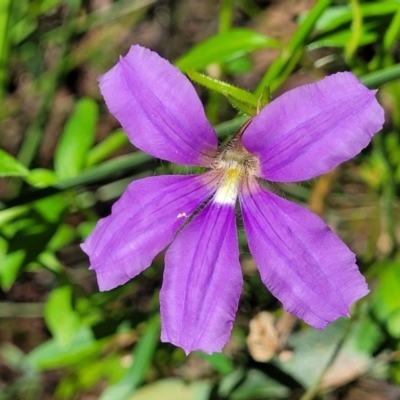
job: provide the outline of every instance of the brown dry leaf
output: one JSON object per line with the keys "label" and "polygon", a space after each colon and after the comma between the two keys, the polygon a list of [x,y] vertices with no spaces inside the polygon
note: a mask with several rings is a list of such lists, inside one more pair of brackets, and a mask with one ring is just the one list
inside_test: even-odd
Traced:
{"label": "brown dry leaf", "polygon": [[370,364],[369,358],[356,357],[351,353],[341,351],[325,375],[321,383],[321,389],[329,389],[342,386],[352,381],[366,372]]}
{"label": "brown dry leaf", "polygon": [[275,318],[271,313],[263,311],[257,314],[249,323],[250,331],[247,340],[249,351],[254,360],[261,362],[266,362],[279,353],[283,353],[287,358],[288,354],[288,350],[284,350],[287,338],[289,335],[297,318],[285,312],[282,317],[275,323]]}

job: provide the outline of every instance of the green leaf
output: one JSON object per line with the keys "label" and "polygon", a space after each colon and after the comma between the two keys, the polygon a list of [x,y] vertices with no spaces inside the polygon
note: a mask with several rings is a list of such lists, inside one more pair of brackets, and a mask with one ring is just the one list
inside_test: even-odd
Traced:
{"label": "green leaf", "polygon": [[399,7],[391,23],[387,29],[384,37],[383,44],[384,51],[389,52],[394,45],[398,39],[400,35],[400,7]]}
{"label": "green leaf", "polygon": [[[310,50],[314,50],[323,47],[335,47],[344,48],[349,42],[352,33],[348,30],[341,30],[341,31],[330,33],[332,34],[321,36],[323,37],[318,36],[318,38],[309,44],[307,47]],[[375,32],[370,32],[366,31],[368,32],[364,32],[358,44],[361,46],[369,44],[374,43],[378,40],[378,34]]]}
{"label": "green leaf", "polygon": [[19,270],[22,268],[25,259],[26,253],[24,249],[20,249],[7,254],[6,254],[1,251],[0,254],[0,284],[3,291],[8,291],[14,283],[18,275]]}
{"label": "green leaf", "polygon": [[[199,84],[224,95],[224,96],[233,98],[237,100],[241,103],[245,103],[249,107],[257,109],[258,98],[249,92],[229,84],[210,77],[206,75],[200,73],[193,70],[188,70],[187,72],[190,79]],[[246,111],[243,112],[247,113]]]}
{"label": "green leaf", "polygon": [[104,160],[114,152],[129,142],[128,138],[125,132],[121,129],[111,133],[106,139],[105,139],[89,151],[86,163],[86,167],[95,165]]}
{"label": "green leaf", "polygon": [[230,394],[229,399],[233,400],[272,399],[287,399],[290,393],[289,389],[273,379],[264,374],[262,371],[254,369],[250,369],[246,374],[244,381]]}
{"label": "green leaf", "polygon": [[373,310],[376,318],[386,325],[389,332],[394,338],[400,338],[400,262],[396,261],[391,263],[383,263],[379,270],[379,285],[378,290],[375,291],[374,296]]}
{"label": "green leaf", "polygon": [[248,56],[249,55],[243,55],[243,56],[230,60],[226,61],[222,66],[222,69],[225,74],[234,75],[246,73],[251,71],[252,70],[254,65],[252,61]]}
{"label": "green leaf", "polygon": [[0,149],[0,177],[15,176],[25,176],[29,174],[29,171],[16,159],[6,152]]}
{"label": "green leaf", "polygon": [[56,175],[55,175],[54,171],[42,168],[38,168],[30,171],[29,175],[25,177],[25,181],[29,184],[35,187],[40,188],[44,188],[53,185],[58,180]]}
{"label": "green leaf", "polygon": [[304,19],[286,47],[274,61],[269,68],[257,87],[255,92],[260,94],[267,84],[270,84],[272,92],[281,85],[284,80],[288,77],[296,66],[303,53],[305,45],[316,24],[323,12],[327,9],[331,2],[331,0],[319,0]]}
{"label": "green leaf", "polygon": [[248,29],[240,28],[217,34],[211,37],[195,46],[183,56],[174,63],[178,68],[184,71],[188,69],[202,69],[213,63],[217,63],[240,57],[241,56],[257,49],[269,47],[280,47],[280,43],[274,39]]}
{"label": "green leaf", "polygon": [[205,360],[210,363],[214,370],[221,373],[221,374],[225,375],[233,372],[235,369],[231,360],[228,356],[222,353],[218,353],[208,354],[201,352],[197,352],[194,354],[196,354],[201,358]]}
{"label": "green leaf", "polygon": [[228,398],[232,391],[240,385],[244,381],[247,371],[239,367],[234,369],[231,373],[223,377],[220,381],[218,387],[218,395],[223,398]]}
{"label": "green leaf", "polygon": [[48,243],[45,249],[55,252],[61,249],[72,242],[75,237],[75,230],[71,225],[65,224],[60,223],[56,231],[53,236]]}
{"label": "green leaf", "polygon": [[134,361],[132,365],[128,370],[124,378],[118,383],[107,388],[101,395],[100,400],[114,400],[116,399],[123,400],[129,396],[143,380],[151,363],[156,346],[158,342],[159,335],[160,319],[159,315],[158,315],[150,320],[140,341],[134,349],[132,357]]}
{"label": "green leaf", "polygon": [[77,176],[84,166],[86,162],[88,151],[92,145],[94,140],[95,129],[98,117],[98,107],[94,100],[87,98],[83,98],[77,102],[74,112],[67,122],[55,152],[55,171],[58,177],[62,179],[71,178]]}
{"label": "green leaf", "polygon": [[54,338],[61,347],[65,347],[69,346],[80,324],[80,320],[78,315],[72,306],[73,290],[71,286],[63,286],[53,290],[50,294],[46,303],[44,314],[46,323]]}
{"label": "green leaf", "polygon": [[56,195],[48,196],[33,203],[32,207],[36,212],[40,214],[41,218],[48,223],[58,225],[63,214],[67,206],[67,200],[63,195],[58,194]]}
{"label": "green leaf", "polygon": [[387,327],[389,332],[392,337],[396,338],[400,338],[400,310],[395,311],[390,317],[387,322]]}
{"label": "green leaf", "polygon": [[386,308],[390,313],[394,313],[400,309],[400,262],[394,262],[389,264],[385,264],[385,268],[382,268],[379,275],[379,291],[385,304]]}
{"label": "green leaf", "polygon": [[[321,33],[337,29],[338,28],[343,25],[350,24],[352,17],[352,12],[350,6],[346,5],[347,6],[334,6],[327,8],[317,21],[316,26],[316,30]],[[399,8],[399,4],[394,2],[373,2],[369,3],[365,3],[360,6],[362,18],[376,18],[380,16],[391,14],[397,12]]]}
{"label": "green leaf", "polygon": [[44,13],[53,8],[59,5],[62,1],[63,0],[42,0],[39,2],[40,8],[40,12],[43,13]]}
{"label": "green leaf", "polygon": [[361,38],[363,34],[363,19],[359,2],[359,0],[350,0],[352,14],[351,35],[348,42],[345,47],[345,59],[349,64],[353,56],[359,46]]}
{"label": "green leaf", "polygon": [[11,6],[11,0],[2,0],[0,3],[0,98],[2,99],[6,91],[5,84],[8,79],[8,63],[10,43],[10,27],[13,24],[10,24],[12,7]]}
{"label": "green leaf", "polygon": [[20,217],[25,214],[29,211],[29,208],[25,206],[21,206],[17,207],[14,207],[0,211],[0,227],[4,226],[4,225],[13,220]]}
{"label": "green leaf", "polygon": [[368,87],[373,88],[377,88],[382,85],[389,82],[400,79],[400,64],[396,64],[391,66],[366,74],[360,77],[359,78],[362,83]]}
{"label": "green leaf", "polygon": [[46,370],[63,367],[71,366],[77,364],[79,361],[98,353],[104,348],[105,340],[96,341],[91,331],[88,327],[84,327],[75,333],[75,334],[69,346],[63,348],[55,339],[51,339],[40,345],[30,352],[26,357],[26,361],[30,367],[39,370]]}

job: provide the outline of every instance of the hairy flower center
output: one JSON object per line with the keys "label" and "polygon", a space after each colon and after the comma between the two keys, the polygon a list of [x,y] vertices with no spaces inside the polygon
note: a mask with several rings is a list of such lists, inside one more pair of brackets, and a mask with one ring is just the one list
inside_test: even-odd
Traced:
{"label": "hairy flower center", "polygon": [[220,172],[222,177],[218,188],[214,198],[214,201],[220,204],[235,204],[237,197],[240,184],[243,179],[248,176],[255,175],[259,165],[257,158],[252,155],[245,150],[240,141],[240,137],[234,137],[228,144],[221,149],[215,160],[214,169]]}

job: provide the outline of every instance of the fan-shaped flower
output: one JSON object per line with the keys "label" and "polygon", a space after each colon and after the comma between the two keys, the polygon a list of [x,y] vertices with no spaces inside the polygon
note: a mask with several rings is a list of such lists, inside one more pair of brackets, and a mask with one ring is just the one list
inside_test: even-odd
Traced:
{"label": "fan-shaped flower", "polygon": [[229,339],[242,287],[242,282],[235,217],[235,202],[239,199],[249,248],[259,270],[262,281],[288,312],[296,315],[314,327],[322,329],[330,322],[342,316],[348,316],[350,304],[369,293],[367,286],[355,263],[355,256],[319,217],[309,211],[266,190],[259,183],[259,178],[276,182],[296,182],[313,178],[328,171],[359,153],[382,126],[384,118],[382,109],[375,98],[375,92],[366,88],[350,72],[338,73],[315,83],[299,87],[278,97],[243,127],[226,146],[218,147],[217,136],[205,116],[202,105],[192,85],[179,70],[150,50],[134,45],[125,57],[100,79],[100,88],[110,112],[117,118],[134,146],[158,158],[187,165],[209,167],[209,172],[195,175],[155,176],[132,182],[113,207],[111,215],[99,221],[95,229],[82,246],[90,258],[91,268],[96,272],[100,290],[109,290],[130,280],[150,265],[157,254],[170,244],[165,257],[165,268],[160,298],[162,322],[162,340],[182,347],[185,351],[202,350],[209,353],[220,351]]}

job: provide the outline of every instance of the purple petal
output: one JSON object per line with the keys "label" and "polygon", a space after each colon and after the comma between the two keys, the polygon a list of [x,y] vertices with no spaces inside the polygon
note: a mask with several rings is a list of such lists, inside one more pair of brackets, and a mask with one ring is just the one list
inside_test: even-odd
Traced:
{"label": "purple petal", "polygon": [[355,256],[318,216],[299,206],[264,190],[254,181],[250,181],[248,186],[244,187],[240,198],[245,230],[248,240],[248,245],[260,272],[262,281],[276,298],[280,300],[287,311],[303,319],[315,328],[322,329],[330,322],[342,316],[348,316],[350,304],[369,293],[364,277],[360,273],[355,263]]}
{"label": "purple petal", "polygon": [[259,176],[272,181],[281,182],[292,182],[306,180],[327,172],[341,163],[353,157],[366,147],[375,133],[381,129],[384,121],[384,111],[375,98],[376,91],[369,90],[359,82],[353,74],[344,72],[329,76],[316,83],[302,86],[283,94],[262,110],[249,126],[243,136],[243,144],[248,151],[260,159],[260,169]]}
{"label": "purple petal", "polygon": [[216,134],[205,116],[203,107],[194,88],[187,78],[176,68],[157,54],[143,47],[137,45],[131,47],[126,57],[121,57],[119,63],[99,79],[101,92],[110,111],[119,121],[134,145],[145,152],[159,158],[184,164],[209,166],[210,162],[210,155],[214,153],[218,143]]}
{"label": "purple petal", "polygon": [[95,229],[81,246],[90,258],[91,269],[95,270],[100,290],[109,290],[128,281],[149,266],[157,254],[171,242],[177,231],[199,205],[214,193],[217,180],[214,173],[198,175],[176,176],[157,176],[135,181],[130,184],[121,198],[114,204],[111,215],[99,221]]}
{"label": "purple petal", "polygon": [[200,350],[207,353],[220,352],[229,339],[242,287],[242,275],[239,261],[238,244],[234,206],[220,206],[211,201],[206,207],[195,219],[186,226],[173,242],[166,254],[163,284],[160,295],[162,326],[161,341],[170,342],[184,349],[186,353],[196,350]]}

